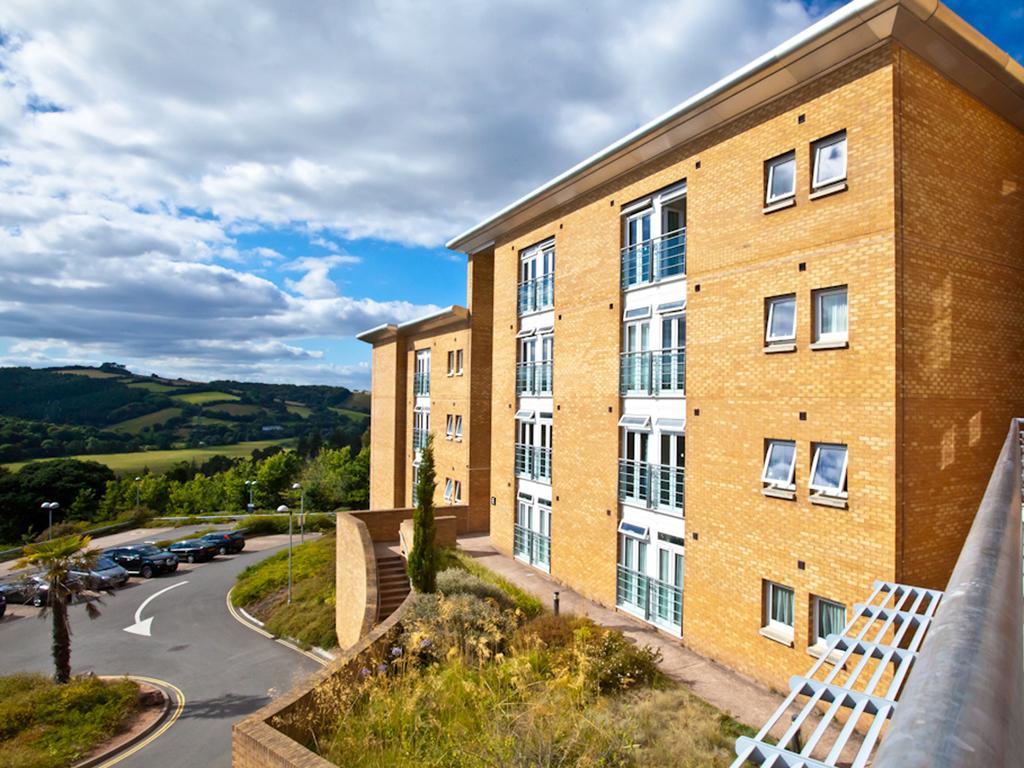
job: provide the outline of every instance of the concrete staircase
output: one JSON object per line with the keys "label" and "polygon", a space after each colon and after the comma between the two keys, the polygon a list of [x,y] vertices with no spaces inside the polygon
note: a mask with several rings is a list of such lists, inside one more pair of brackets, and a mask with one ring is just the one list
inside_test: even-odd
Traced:
{"label": "concrete staircase", "polygon": [[377,567],[379,603],[377,621],[382,622],[392,614],[401,604],[410,591],[410,585],[406,570],[406,561],[402,556],[377,556]]}

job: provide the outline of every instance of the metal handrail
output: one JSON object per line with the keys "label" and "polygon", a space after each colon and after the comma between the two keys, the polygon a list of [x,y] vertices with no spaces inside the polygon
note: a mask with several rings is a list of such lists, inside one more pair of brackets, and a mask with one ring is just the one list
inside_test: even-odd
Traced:
{"label": "metal handrail", "polygon": [[515,475],[545,482],[551,482],[551,447],[515,443]]}
{"label": "metal handrail", "polygon": [[551,536],[529,529],[515,522],[514,527],[514,554],[525,558],[532,565],[541,565],[546,568],[550,568]]}
{"label": "metal handrail", "polygon": [[625,246],[621,250],[621,283],[623,290],[645,284],[655,283],[668,278],[684,275],[686,270],[686,227],[637,243]]}
{"label": "metal handrail", "polygon": [[685,468],[620,458],[619,463],[619,501],[633,502],[649,508],[685,517]]}
{"label": "metal handrail", "polygon": [[685,386],[686,350],[685,346],[670,348],[620,353],[620,395],[655,395],[665,393],[684,393]]}
{"label": "metal handrail", "polygon": [[414,395],[429,395],[430,389],[430,376],[429,372],[414,372]]}
{"label": "metal handrail", "polygon": [[876,768],[983,768],[1024,764],[1024,643],[1022,595],[1021,419],[1014,419],[924,644],[899,700],[899,704],[872,765]]}
{"label": "metal handrail", "polygon": [[548,273],[518,284],[518,297],[517,308],[520,315],[536,311],[553,308],[553,273]]}
{"label": "metal handrail", "polygon": [[517,394],[538,395],[552,394],[552,361],[548,360],[516,363],[516,384]]}

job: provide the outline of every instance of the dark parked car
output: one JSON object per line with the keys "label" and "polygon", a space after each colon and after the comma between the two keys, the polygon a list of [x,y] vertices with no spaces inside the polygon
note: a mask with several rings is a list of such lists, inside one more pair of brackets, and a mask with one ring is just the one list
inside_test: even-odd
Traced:
{"label": "dark parked car", "polygon": [[137,573],[147,579],[160,573],[176,572],[178,565],[177,557],[172,553],[147,544],[111,548],[104,551],[102,554],[130,572]]}
{"label": "dark parked car", "polygon": [[38,607],[45,605],[47,601],[49,586],[43,577],[38,575],[29,575],[16,581],[0,584],[0,592],[4,597],[6,602],[34,605]]}
{"label": "dark parked car", "polygon": [[205,534],[200,540],[215,545],[219,553],[223,555],[231,553],[241,552],[245,547],[245,539],[242,531],[224,531]]}
{"label": "dark parked car", "polygon": [[88,590],[109,590],[123,585],[128,581],[129,575],[127,570],[109,557],[105,556],[99,558],[95,566],[88,571],[71,570],[71,576],[82,580]]}
{"label": "dark parked car", "polygon": [[168,551],[174,553],[180,561],[184,560],[190,563],[209,561],[217,555],[219,550],[217,544],[200,538],[183,540],[173,543],[167,547]]}
{"label": "dark parked car", "polygon": [[2,618],[5,613],[6,609],[6,599],[3,593],[0,591],[0,618]]}

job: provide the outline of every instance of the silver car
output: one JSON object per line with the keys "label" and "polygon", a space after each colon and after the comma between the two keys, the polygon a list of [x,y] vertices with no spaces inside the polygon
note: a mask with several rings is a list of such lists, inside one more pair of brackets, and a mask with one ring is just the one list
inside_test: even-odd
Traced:
{"label": "silver car", "polygon": [[129,578],[128,571],[108,557],[100,557],[94,567],[87,571],[71,571],[71,578],[82,580],[88,590],[107,590],[121,586],[127,582]]}

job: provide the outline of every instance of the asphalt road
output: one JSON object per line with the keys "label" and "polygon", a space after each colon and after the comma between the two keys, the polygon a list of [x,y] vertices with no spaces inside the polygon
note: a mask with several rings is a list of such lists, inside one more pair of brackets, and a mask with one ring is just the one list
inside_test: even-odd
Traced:
{"label": "asphalt road", "polygon": [[[183,692],[186,704],[180,718],[171,728],[148,746],[118,764],[119,768],[171,768],[175,766],[207,766],[223,768],[230,766],[231,723],[258,709],[318,667],[316,662],[239,624],[228,612],[225,597],[242,568],[282,548],[278,547],[260,552],[248,551],[200,565],[181,565],[176,573],[146,581],[133,578],[129,584],[104,600],[101,617],[90,622],[82,605],[71,606],[73,674],[92,673],[107,675],[133,674],[171,682]],[[24,670],[53,674],[50,646],[50,621],[29,616],[17,618],[9,616],[0,621],[0,675]],[[135,623],[135,612],[146,598],[180,582],[188,582],[155,597],[142,611],[142,618],[152,618],[150,638],[123,631]]]}

